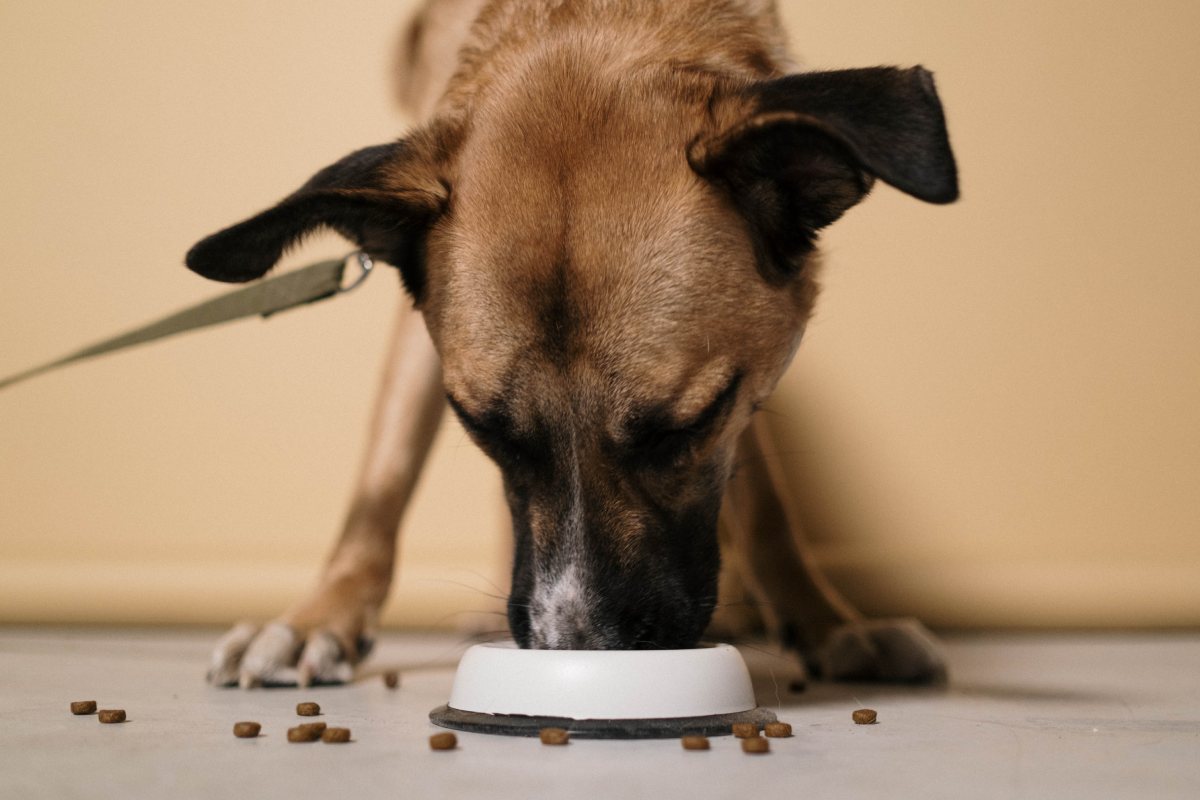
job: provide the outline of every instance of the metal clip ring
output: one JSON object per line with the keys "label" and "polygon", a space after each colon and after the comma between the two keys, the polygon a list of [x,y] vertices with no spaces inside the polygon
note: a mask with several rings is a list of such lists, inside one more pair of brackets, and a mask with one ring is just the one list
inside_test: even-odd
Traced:
{"label": "metal clip ring", "polygon": [[369,255],[362,251],[357,251],[346,257],[356,256],[361,272],[351,283],[339,289],[339,293],[345,293],[354,289],[364,282],[371,272],[374,265],[373,261]]}

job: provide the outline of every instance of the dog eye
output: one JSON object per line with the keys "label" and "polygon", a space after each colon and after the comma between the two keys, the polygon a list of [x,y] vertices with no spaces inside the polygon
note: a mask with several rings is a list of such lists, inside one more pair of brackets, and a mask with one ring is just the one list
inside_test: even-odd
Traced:
{"label": "dog eye", "polygon": [[481,434],[487,431],[491,426],[490,421],[486,418],[478,418],[470,414],[454,397],[447,393],[446,398],[448,403],[464,428],[473,433]]}
{"label": "dog eye", "polygon": [[633,426],[634,434],[631,438],[632,449],[639,455],[661,462],[672,461],[684,455],[692,447],[708,436],[734,405],[742,373],[736,373],[721,392],[696,416],[686,425],[672,426],[665,421],[665,413],[659,412],[645,416]]}
{"label": "dog eye", "polygon": [[475,416],[466,411],[464,407],[447,393],[447,401],[465,429],[487,454],[500,465],[521,465],[536,467],[545,461],[546,452],[544,447],[534,440],[514,435],[507,418],[503,413],[490,412],[482,416]]}
{"label": "dog eye", "polygon": [[635,450],[641,455],[654,462],[671,461],[683,455],[703,438],[711,425],[698,426],[693,425],[684,428],[662,429],[644,432],[634,443]]}
{"label": "dog eye", "polygon": [[504,443],[512,437],[507,436],[508,425],[504,415],[491,410],[484,415],[476,415],[469,413],[452,395],[446,394],[447,401],[465,430],[481,445],[495,445]]}

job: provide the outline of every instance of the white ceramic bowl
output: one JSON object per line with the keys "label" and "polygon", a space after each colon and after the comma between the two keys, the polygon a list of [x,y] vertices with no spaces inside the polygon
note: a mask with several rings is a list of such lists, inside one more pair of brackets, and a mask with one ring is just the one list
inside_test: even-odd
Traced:
{"label": "white ceramic bowl", "polygon": [[744,712],[756,708],[749,672],[738,650],[726,644],[683,650],[524,650],[509,642],[474,645],[466,651],[460,661],[448,705],[452,709],[477,713],[609,720],[693,717]]}

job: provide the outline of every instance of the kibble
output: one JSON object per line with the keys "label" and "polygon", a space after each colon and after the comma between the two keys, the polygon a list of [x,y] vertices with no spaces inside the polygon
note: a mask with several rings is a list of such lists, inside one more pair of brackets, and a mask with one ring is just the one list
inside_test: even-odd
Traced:
{"label": "kibble", "polygon": [[309,723],[301,723],[298,727],[312,732],[319,736],[323,734],[327,727],[326,722],[313,722]]}
{"label": "kibble", "polygon": [[686,750],[710,750],[710,744],[707,737],[700,735],[690,735],[681,737],[682,747]]}
{"label": "kibble", "polygon": [[455,749],[457,742],[455,734],[447,732],[430,735],[429,742],[431,749],[436,750],[450,750]]}
{"label": "kibble", "polygon": [[770,745],[768,740],[762,737],[755,736],[753,737],[742,739],[742,748],[745,753],[761,754],[769,752]]}
{"label": "kibble", "polygon": [[875,724],[877,721],[877,714],[875,710],[865,708],[856,710],[852,714],[852,718],[855,723],[860,725]]}
{"label": "kibble", "polygon": [[321,740],[326,743],[347,743],[351,741],[351,732],[349,728],[335,727],[329,727],[322,732]]}
{"label": "kibble", "polygon": [[396,689],[399,685],[400,679],[398,671],[388,671],[383,674],[383,679],[385,686],[389,689]]}
{"label": "kibble", "polygon": [[287,741],[295,743],[311,742],[315,741],[321,737],[322,732],[313,727],[301,725],[287,729]]}
{"label": "kibble", "polygon": [[126,721],[126,712],[122,709],[103,709],[98,712],[99,722],[107,724],[116,723],[121,723]]}
{"label": "kibble", "polygon": [[566,745],[569,741],[569,735],[567,730],[560,728],[549,727],[540,729],[539,734],[539,738],[544,745]]}
{"label": "kibble", "polygon": [[754,723],[734,723],[732,726],[732,732],[735,737],[745,739],[758,736],[758,726]]}
{"label": "kibble", "polygon": [[769,722],[764,727],[764,732],[767,737],[778,738],[792,737],[792,727],[789,723],[779,722]]}
{"label": "kibble", "polygon": [[233,727],[234,736],[238,738],[254,738],[258,736],[261,730],[261,723],[245,721],[235,723]]}
{"label": "kibble", "polygon": [[314,702],[302,702],[297,705],[296,709],[296,713],[301,716],[316,716],[321,714],[320,705]]}
{"label": "kibble", "polygon": [[77,715],[85,715],[95,713],[97,709],[97,703],[93,700],[87,701],[79,701],[71,702],[70,707],[71,713]]}

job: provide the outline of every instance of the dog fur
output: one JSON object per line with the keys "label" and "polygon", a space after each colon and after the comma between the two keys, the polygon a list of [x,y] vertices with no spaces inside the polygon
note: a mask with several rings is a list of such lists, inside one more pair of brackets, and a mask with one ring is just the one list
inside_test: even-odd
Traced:
{"label": "dog fur", "polygon": [[[515,535],[509,626],[521,646],[556,648],[689,647],[702,636],[719,604],[718,568],[725,597],[750,596],[767,626],[820,678],[937,681],[945,670],[931,636],[915,621],[865,621],[813,567],[757,409],[770,394],[799,343],[817,295],[817,233],[865,196],[877,178],[923,201],[945,204],[958,196],[956,170],[932,76],[922,68],[795,72],[773,4],[764,0],[439,0],[427,4],[404,36],[399,95],[424,121],[403,139],[358,151],[321,171],[280,204],[200,242],[188,255],[188,267],[210,278],[238,282],[263,276],[289,246],[315,227],[330,227],[397,269],[414,307],[401,309],[358,487],[341,538],[315,592],[266,628],[239,626],[218,644],[209,678],[220,685],[344,680],[365,653],[393,574],[397,527],[446,404],[501,471]],[[746,615],[726,613],[726,632],[749,625]]]}

